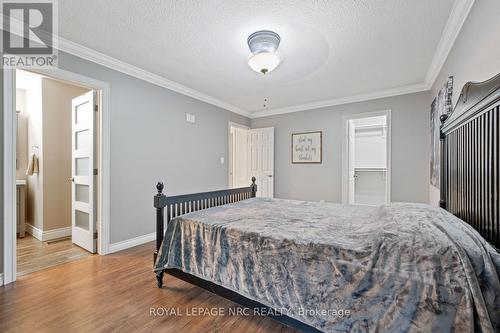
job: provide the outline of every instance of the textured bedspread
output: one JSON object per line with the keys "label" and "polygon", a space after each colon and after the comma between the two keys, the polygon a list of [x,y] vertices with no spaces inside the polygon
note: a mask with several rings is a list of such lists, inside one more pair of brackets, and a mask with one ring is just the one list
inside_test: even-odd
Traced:
{"label": "textured bedspread", "polygon": [[353,207],[331,204],[273,199],[251,199],[240,202],[188,214],[172,220],[168,226],[155,269],[176,268],[213,282],[280,311],[287,315],[326,332],[474,332],[500,332],[500,255],[470,226],[441,209],[419,204],[392,204],[380,207]]}

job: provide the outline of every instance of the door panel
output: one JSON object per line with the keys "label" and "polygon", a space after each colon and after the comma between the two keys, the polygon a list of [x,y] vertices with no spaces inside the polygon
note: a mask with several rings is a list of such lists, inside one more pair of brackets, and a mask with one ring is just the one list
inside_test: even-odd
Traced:
{"label": "door panel", "polygon": [[232,159],[233,179],[232,183],[233,187],[237,188],[242,187],[247,187],[249,183],[249,178],[247,174],[248,170],[248,163],[247,161],[248,155],[247,151],[248,147],[248,129],[236,127],[233,127],[233,154]]}
{"label": "door panel", "polygon": [[228,150],[229,154],[228,159],[228,168],[229,172],[228,183],[229,188],[234,188],[234,176],[235,170],[234,163],[235,143],[234,133],[232,132],[232,128],[230,128],[228,138],[229,138],[228,145]]}
{"label": "door panel", "polygon": [[349,204],[355,204],[355,183],[356,177],[354,165],[355,165],[355,128],[352,120],[348,122],[348,166],[349,188]]}
{"label": "door panel", "polygon": [[96,100],[96,93],[91,91],[72,100],[72,106],[72,217],[72,242],[92,253],[96,253],[97,247],[97,240],[95,236],[96,229],[95,180],[94,172],[95,166],[95,137],[96,113],[94,108]]}
{"label": "door panel", "polygon": [[256,183],[258,187],[257,192],[257,197],[263,197],[272,198],[274,195],[274,127],[269,128],[251,129],[248,134],[249,168],[249,177],[256,177]]}

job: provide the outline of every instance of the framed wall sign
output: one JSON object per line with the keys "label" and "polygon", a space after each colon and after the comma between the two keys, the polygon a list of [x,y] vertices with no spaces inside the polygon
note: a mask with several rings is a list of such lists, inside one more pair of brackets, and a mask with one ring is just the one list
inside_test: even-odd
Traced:
{"label": "framed wall sign", "polygon": [[440,132],[441,123],[440,119],[441,115],[447,115],[449,116],[453,108],[452,100],[453,84],[453,78],[451,75],[438,93],[437,97],[433,101],[431,105],[431,120],[430,124],[431,134],[431,146],[430,169],[430,184],[439,189],[441,184],[440,175],[441,151],[440,146],[441,142],[440,138],[441,130]]}
{"label": "framed wall sign", "polygon": [[293,133],[292,136],[292,143],[291,147],[292,151],[291,153],[292,163],[296,164],[301,163],[322,163],[322,131],[315,131],[317,132]]}

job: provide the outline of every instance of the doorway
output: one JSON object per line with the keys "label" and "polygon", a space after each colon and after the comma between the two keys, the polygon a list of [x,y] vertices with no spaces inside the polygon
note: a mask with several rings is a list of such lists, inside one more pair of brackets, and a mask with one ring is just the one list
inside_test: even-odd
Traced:
{"label": "doorway", "polygon": [[229,144],[228,167],[229,176],[228,180],[229,188],[249,187],[251,177],[248,176],[247,149],[248,141],[248,134],[249,128],[243,125],[230,122],[229,125]]}
{"label": "doorway", "polygon": [[[4,284],[16,281],[16,276],[87,256],[93,253],[106,254],[109,250],[109,84],[59,69],[26,71],[5,69],[4,74],[4,138],[5,142],[4,185],[4,205],[5,209],[4,232]],[[74,231],[85,228],[87,233],[84,239]]]}
{"label": "doorway", "polygon": [[98,109],[97,92],[91,88],[23,70],[16,70],[16,120],[17,124],[16,145],[16,194],[17,272],[18,276],[90,255],[96,252],[96,240],[93,233],[97,208],[95,203],[98,175],[94,175],[94,162],[95,148],[98,144],[98,138],[94,135],[97,124],[94,109]]}
{"label": "doorway", "polygon": [[271,198],[274,197],[274,127],[251,129],[245,126],[230,122],[229,125],[228,183],[230,188],[245,187],[249,186],[251,177],[256,177],[257,191],[257,197]]}
{"label": "doorway", "polygon": [[353,116],[344,118],[344,142],[343,203],[353,205],[366,205],[377,206],[390,202],[390,111]]}

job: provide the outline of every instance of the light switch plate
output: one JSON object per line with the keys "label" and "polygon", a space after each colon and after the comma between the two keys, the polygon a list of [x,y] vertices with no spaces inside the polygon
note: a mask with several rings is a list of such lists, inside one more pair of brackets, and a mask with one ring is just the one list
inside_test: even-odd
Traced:
{"label": "light switch plate", "polygon": [[224,164],[224,157],[220,157],[220,163],[223,164]]}
{"label": "light switch plate", "polygon": [[186,121],[191,123],[195,123],[196,121],[195,116],[194,114],[186,113]]}

